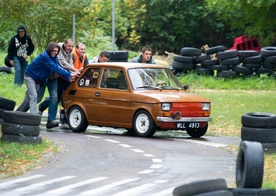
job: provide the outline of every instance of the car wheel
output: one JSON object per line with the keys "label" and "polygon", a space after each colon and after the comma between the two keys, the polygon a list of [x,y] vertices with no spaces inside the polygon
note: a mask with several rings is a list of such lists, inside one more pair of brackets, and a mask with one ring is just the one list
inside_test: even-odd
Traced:
{"label": "car wheel", "polygon": [[218,179],[204,180],[193,182],[179,186],[175,188],[174,187],[173,194],[174,196],[193,195],[195,195],[208,192],[215,191],[223,190],[227,190],[227,185],[225,179],[220,178]]}
{"label": "car wheel", "polygon": [[258,142],[242,141],[240,144],[239,150],[236,163],[236,184],[238,188],[260,188],[262,187],[262,183],[264,170],[264,154],[262,144]]}
{"label": "car wheel", "polygon": [[189,133],[187,134],[194,138],[199,138],[204,135],[207,131],[208,127],[208,123],[205,127],[201,128],[186,128],[186,132]]}
{"label": "car wheel", "polygon": [[77,106],[73,106],[70,110],[68,116],[68,120],[70,128],[73,132],[77,132],[78,133],[83,132],[87,129],[88,123],[84,113],[81,108]]}
{"label": "car wheel", "polygon": [[137,136],[144,137],[149,137],[153,136],[156,131],[156,127],[152,118],[148,112],[144,110],[140,110],[142,111],[139,111],[135,114],[133,123],[134,131]]}

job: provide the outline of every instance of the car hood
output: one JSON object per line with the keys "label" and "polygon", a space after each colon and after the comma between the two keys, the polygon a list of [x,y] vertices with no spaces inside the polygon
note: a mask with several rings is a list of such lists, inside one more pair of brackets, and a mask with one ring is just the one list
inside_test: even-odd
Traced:
{"label": "car hood", "polygon": [[189,93],[183,90],[161,90],[163,91],[157,90],[154,90],[150,91],[136,91],[134,96],[136,101],[141,102],[150,102],[154,103],[163,102],[210,102],[210,100],[209,99],[198,95],[192,94]]}

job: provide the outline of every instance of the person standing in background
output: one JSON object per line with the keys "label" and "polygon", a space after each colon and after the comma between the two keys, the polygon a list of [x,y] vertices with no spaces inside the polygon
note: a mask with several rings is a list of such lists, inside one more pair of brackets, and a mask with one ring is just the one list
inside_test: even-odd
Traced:
{"label": "person standing in background", "polygon": [[147,46],[146,46],[142,48],[142,53],[141,55],[130,60],[129,62],[134,63],[141,63],[156,64],[155,60],[152,57],[152,51],[151,47]]}
{"label": "person standing in background", "polygon": [[27,34],[26,30],[24,26],[19,26],[17,30],[17,34],[12,37],[9,43],[8,52],[8,57],[10,65],[14,66],[15,71],[14,80],[14,84],[17,86],[22,86],[24,79],[24,74],[28,64],[27,58],[32,54],[34,50],[34,46],[31,38]]}
{"label": "person standing in background", "polygon": [[110,56],[109,52],[105,51],[102,51],[99,56],[96,56],[91,60],[88,62],[92,64],[93,63],[95,63],[108,62],[110,58]]}

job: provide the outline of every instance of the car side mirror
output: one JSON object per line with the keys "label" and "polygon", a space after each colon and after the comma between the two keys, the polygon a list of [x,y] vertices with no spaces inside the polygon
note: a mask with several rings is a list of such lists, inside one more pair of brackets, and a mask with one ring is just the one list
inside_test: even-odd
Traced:
{"label": "car side mirror", "polygon": [[189,87],[186,83],[183,87],[185,91],[189,88]]}

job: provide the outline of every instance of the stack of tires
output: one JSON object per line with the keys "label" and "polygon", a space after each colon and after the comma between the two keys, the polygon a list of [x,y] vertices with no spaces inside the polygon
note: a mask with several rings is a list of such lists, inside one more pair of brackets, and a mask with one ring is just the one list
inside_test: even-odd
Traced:
{"label": "stack of tires", "polygon": [[174,68],[174,74],[176,74],[180,72],[186,73],[190,70],[194,70],[195,67],[194,60],[195,59],[200,55],[201,55],[202,51],[199,49],[191,47],[185,47],[181,49],[180,54],[181,55],[176,55],[173,57],[172,66],[173,70]]}
{"label": "stack of tires", "polygon": [[259,142],[266,148],[271,148],[269,147],[275,148],[276,146],[276,114],[260,112],[249,112],[251,113],[246,113],[242,115],[241,120],[242,125],[241,130],[241,137],[242,141],[254,141]]}
{"label": "stack of tires", "polygon": [[212,66],[213,71],[214,70],[217,70],[217,77],[228,78],[233,78],[237,76],[237,73],[233,70],[241,63],[239,55],[238,57],[238,52],[235,50],[227,50],[216,53],[220,63],[221,64]]}
{"label": "stack of tires", "polygon": [[1,137],[1,141],[9,142],[28,143],[28,144],[35,143],[41,143],[42,139],[40,135],[40,128],[41,116],[37,114],[33,114],[22,112],[17,111],[13,111],[15,106],[15,102],[12,100],[7,99],[2,97],[0,97],[0,103],[1,127],[1,131],[2,133]]}
{"label": "stack of tires", "polygon": [[203,180],[182,185],[174,188],[173,193],[174,196],[191,196],[195,195],[202,196],[245,196],[249,195],[264,196],[276,196],[276,190],[272,189],[263,189],[262,187],[264,168],[264,154],[262,144],[258,142],[242,141],[240,144],[236,162],[236,188],[227,188],[226,181],[222,178],[206,180]]}
{"label": "stack of tires", "polygon": [[265,47],[261,48],[261,53],[263,57],[263,67],[262,67],[257,70],[257,74],[262,74],[273,75],[276,70],[276,47],[270,46],[269,47]]}
{"label": "stack of tires", "polygon": [[240,75],[245,77],[257,75],[257,70],[262,66],[263,58],[261,54],[257,51],[253,50],[239,50],[238,53],[239,58],[240,56],[241,61],[241,65],[236,66],[234,70]]}
{"label": "stack of tires", "polygon": [[109,62],[128,62],[128,58],[129,54],[128,51],[109,51],[109,53],[110,57]]}

